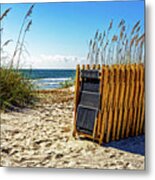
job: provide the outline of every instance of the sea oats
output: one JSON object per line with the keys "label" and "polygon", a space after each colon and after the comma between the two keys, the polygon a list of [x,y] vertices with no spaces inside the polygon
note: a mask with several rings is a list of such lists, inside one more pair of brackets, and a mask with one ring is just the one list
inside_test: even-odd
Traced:
{"label": "sea oats", "polygon": [[102,46],[104,41],[104,39],[102,37],[100,44],[100,46]]}
{"label": "sea oats", "polygon": [[122,26],[122,31],[124,32],[126,28],[125,26],[126,25]]}
{"label": "sea oats", "polygon": [[104,47],[104,51],[105,51],[108,45],[109,41],[107,41]]}
{"label": "sea oats", "polygon": [[137,34],[131,39],[130,44],[130,51],[134,43],[138,37],[138,34]]}
{"label": "sea oats", "polygon": [[112,42],[116,42],[118,38],[118,36],[114,35],[112,38]]}
{"label": "sea oats", "polygon": [[100,33],[98,40],[99,42],[102,38],[102,33]]}
{"label": "sea oats", "polygon": [[105,30],[103,33],[103,40],[105,38],[106,34]]}
{"label": "sea oats", "polygon": [[90,53],[88,53],[87,55],[87,59],[88,61],[90,57]]}
{"label": "sea oats", "polygon": [[2,46],[2,47],[6,46],[11,42],[13,42],[13,40],[11,39],[9,40],[7,40]]}
{"label": "sea oats", "polygon": [[31,16],[33,8],[34,8],[34,3],[29,9],[27,13],[26,14],[25,18],[29,17],[30,16]]}
{"label": "sea oats", "polygon": [[139,32],[141,27],[139,26],[136,31],[138,33]]}
{"label": "sea oats", "polygon": [[3,13],[1,17],[0,15],[0,20],[1,22],[3,18],[7,16],[7,15],[11,9],[12,8],[7,8],[9,9],[6,9],[4,13]]}
{"label": "sea oats", "polygon": [[97,30],[95,34],[94,40],[95,39],[97,39],[99,31]]}
{"label": "sea oats", "polygon": [[125,25],[125,23],[124,19],[122,19],[119,24],[118,27],[119,29],[124,23]]}
{"label": "sea oats", "polygon": [[[135,62],[139,62],[139,49],[140,47],[144,48],[141,42],[142,40],[144,41],[145,32],[144,34],[142,34],[139,38],[139,34],[142,28],[141,28],[140,24],[140,20],[135,23],[130,34],[129,30],[131,29],[126,30],[126,25],[124,19],[122,19],[118,25],[119,30],[113,34],[109,35],[110,30],[113,28],[113,20],[111,20],[107,29],[107,33],[105,30],[100,33],[99,30],[96,31],[94,40],[90,48],[90,43],[89,46],[89,52],[92,51],[93,56],[94,60],[94,64],[96,62],[99,60],[96,61],[95,58],[98,58],[98,52],[100,53],[99,57],[101,61],[101,63],[106,63],[111,62],[109,63],[123,62],[123,58],[125,63],[129,62],[133,62],[134,58]],[[145,53],[143,52],[142,56]],[[99,50],[98,48],[100,48],[100,52]]]}
{"label": "sea oats", "polygon": [[140,23],[140,19],[133,27],[131,33],[131,35],[133,35],[135,30],[138,26]]}
{"label": "sea oats", "polygon": [[120,31],[120,40],[122,40],[123,36],[123,31]]}
{"label": "sea oats", "polygon": [[30,26],[32,25],[32,20],[30,20],[27,25],[26,30],[25,28],[25,32],[30,30]]}
{"label": "sea oats", "polygon": [[136,40],[139,42],[145,38],[145,33],[144,33]]}
{"label": "sea oats", "polygon": [[118,54],[120,54],[122,50],[122,48],[120,48],[118,52]]}
{"label": "sea oats", "polygon": [[92,43],[92,38],[89,43],[89,47],[91,47]]}
{"label": "sea oats", "polygon": [[92,50],[93,48],[93,53],[95,53],[97,48],[97,44],[94,40],[93,46]]}
{"label": "sea oats", "polygon": [[109,32],[112,28],[113,22],[113,20],[111,20],[108,30]]}
{"label": "sea oats", "polygon": [[128,40],[127,38],[125,45],[126,49],[128,46]]}

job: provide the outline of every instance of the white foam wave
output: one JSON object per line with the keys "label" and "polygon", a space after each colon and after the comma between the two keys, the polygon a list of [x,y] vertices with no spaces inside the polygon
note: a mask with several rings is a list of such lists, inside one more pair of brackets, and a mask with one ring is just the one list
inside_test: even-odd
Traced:
{"label": "white foam wave", "polygon": [[68,80],[71,80],[71,78],[43,78],[39,79],[34,79],[30,81],[40,89],[47,89],[51,88],[60,87],[60,83]]}
{"label": "white foam wave", "polygon": [[69,80],[71,80],[71,78],[43,78],[39,79],[34,79],[30,80],[33,82],[31,83],[37,83],[41,82],[42,83],[46,83],[46,82],[50,83],[55,82],[53,83],[59,82],[63,82]]}

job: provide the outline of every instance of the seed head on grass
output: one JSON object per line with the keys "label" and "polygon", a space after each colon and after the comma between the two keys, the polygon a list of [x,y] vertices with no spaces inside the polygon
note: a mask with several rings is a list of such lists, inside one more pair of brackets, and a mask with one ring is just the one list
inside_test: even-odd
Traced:
{"label": "seed head on grass", "polygon": [[120,33],[120,40],[122,40],[125,30],[125,26],[126,25],[122,26]]}
{"label": "seed head on grass", "polygon": [[131,33],[131,35],[133,35],[135,31],[135,29],[139,26],[140,22],[140,20],[138,21],[137,22],[133,27]]}
{"label": "seed head on grass", "polygon": [[25,31],[26,32],[30,30],[30,26],[32,25],[32,20],[30,20],[27,25]]}
{"label": "seed head on grass", "polygon": [[142,28],[139,26],[136,31],[137,34],[140,30]]}
{"label": "seed head on grass", "polygon": [[98,36],[99,31],[97,30],[95,34],[94,40],[95,39],[96,40]]}
{"label": "seed head on grass", "polygon": [[108,32],[112,29],[113,24],[113,20],[112,19],[109,25]]}
{"label": "seed head on grass", "polygon": [[118,27],[119,28],[123,25],[125,24],[125,20],[123,19],[122,19],[119,24]]}
{"label": "seed head on grass", "polygon": [[6,46],[11,42],[13,42],[13,40],[11,39],[7,40],[2,46],[2,47]]}
{"label": "seed head on grass", "polygon": [[87,59],[88,61],[90,57],[90,53],[88,53],[87,55]]}
{"label": "seed head on grass", "polygon": [[105,51],[109,43],[109,41],[107,41],[104,47],[104,51]]}
{"label": "seed head on grass", "polygon": [[96,42],[94,41],[92,49],[93,51],[93,53],[95,53],[96,47]]}
{"label": "seed head on grass", "polygon": [[91,47],[92,43],[92,38],[89,43],[89,47]]}
{"label": "seed head on grass", "polygon": [[34,6],[34,3],[29,9],[27,12],[25,16],[25,19],[31,16]]}
{"label": "seed head on grass", "polygon": [[103,40],[105,38],[106,34],[105,30],[103,33]]}
{"label": "seed head on grass", "polygon": [[11,9],[12,8],[7,8],[9,9],[6,9],[4,13],[0,16],[0,20],[1,22],[4,18],[5,17],[6,17],[9,12]]}
{"label": "seed head on grass", "polygon": [[100,33],[98,40],[99,42],[102,38],[102,33]]}
{"label": "seed head on grass", "polygon": [[112,42],[116,42],[118,38],[117,34],[116,36],[115,34],[112,38]]}
{"label": "seed head on grass", "polygon": [[136,41],[137,46],[139,42],[143,40],[144,42],[145,37],[145,33],[143,33]]}
{"label": "seed head on grass", "polygon": [[134,43],[138,37],[138,34],[137,34],[131,39],[130,44],[130,51]]}
{"label": "seed head on grass", "polygon": [[102,46],[104,41],[104,39],[102,37],[100,44],[100,46]]}
{"label": "seed head on grass", "polygon": [[128,38],[125,43],[125,49],[127,49],[128,45]]}

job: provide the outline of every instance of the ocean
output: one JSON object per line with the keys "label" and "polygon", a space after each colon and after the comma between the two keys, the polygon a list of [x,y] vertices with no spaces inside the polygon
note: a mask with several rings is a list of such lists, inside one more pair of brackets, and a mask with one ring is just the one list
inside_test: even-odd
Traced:
{"label": "ocean", "polygon": [[72,80],[76,77],[75,76],[76,71],[74,70],[66,70],[50,69],[33,69],[29,70],[25,69],[21,69],[20,72],[26,77],[31,80],[33,84],[34,84],[36,89],[45,90],[56,88],[57,88],[61,87],[60,83],[68,80]]}

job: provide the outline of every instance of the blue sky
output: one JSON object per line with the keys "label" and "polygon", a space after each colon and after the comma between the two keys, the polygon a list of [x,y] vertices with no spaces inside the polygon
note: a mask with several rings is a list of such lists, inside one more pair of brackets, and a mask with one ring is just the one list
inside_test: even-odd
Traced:
{"label": "blue sky", "polygon": [[[63,3],[37,3],[34,8],[32,18],[33,23],[31,28],[27,35],[26,40],[26,45],[31,57],[26,56],[23,60],[22,68],[27,68],[31,66],[33,68],[75,68],[76,63],[84,63],[87,55],[88,49],[88,44],[89,40],[93,37],[98,28],[101,32],[107,28],[111,19],[115,20],[114,21],[114,27],[116,27],[121,19],[125,19],[127,25],[130,29],[140,18],[142,26],[144,23],[144,1],[116,1],[106,2],[85,2]],[[26,12],[29,8],[31,4],[3,4],[1,8],[3,13],[6,8],[10,7],[12,8],[10,12],[7,16],[2,23],[4,30],[2,34],[2,40],[3,42],[8,39],[12,39],[15,41],[9,45],[6,50],[10,52],[13,50],[14,44],[16,40],[22,20]],[[118,28],[113,28],[114,33]]]}

